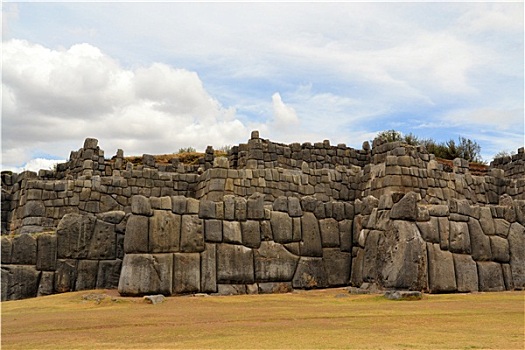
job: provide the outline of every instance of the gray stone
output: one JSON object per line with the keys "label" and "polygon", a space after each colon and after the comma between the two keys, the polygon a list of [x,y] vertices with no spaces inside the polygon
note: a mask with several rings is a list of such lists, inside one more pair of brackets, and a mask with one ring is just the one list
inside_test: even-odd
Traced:
{"label": "gray stone", "polygon": [[395,219],[415,221],[418,216],[418,211],[417,202],[418,198],[417,194],[413,192],[408,192],[403,198],[393,205],[392,209],[390,213],[390,218]]}
{"label": "gray stone", "polygon": [[218,244],[217,249],[217,275],[218,283],[254,283],[254,267],[253,250],[244,246],[227,244]]}
{"label": "gray stone", "polygon": [[36,270],[34,266],[12,265],[3,265],[1,269],[2,271],[2,301],[7,300],[17,300],[27,298],[36,297],[38,292],[40,272]]}
{"label": "gray stone", "polygon": [[217,294],[220,295],[226,296],[231,295],[240,295],[247,294],[247,289],[245,284],[220,284],[216,285],[218,286]]}
{"label": "gray stone", "polygon": [[480,210],[480,220],[479,220],[484,233],[487,235],[494,235],[496,231],[490,208],[486,207],[481,207]]}
{"label": "gray stone", "polygon": [[173,293],[195,293],[200,292],[201,277],[200,254],[198,253],[175,253],[173,257],[174,264],[173,271]]}
{"label": "gray stone", "polygon": [[508,240],[498,236],[490,236],[490,240],[492,256],[492,259],[497,262],[506,263],[510,262],[510,256],[509,245]]}
{"label": "gray stone", "polygon": [[470,255],[460,254],[453,254],[453,258],[455,270],[457,287],[457,292],[474,292],[478,291],[478,274],[476,262],[472,258]]}
{"label": "gray stone", "polygon": [[441,217],[447,217],[449,214],[449,207],[446,205],[432,205],[428,207],[429,214],[432,216]]}
{"label": "gray stone", "polygon": [[350,274],[352,258],[350,253],[342,252],[337,248],[324,248],[323,251],[323,259],[322,257],[323,264],[327,277],[329,287],[348,285],[350,278]]}
{"label": "gray stone", "polygon": [[525,227],[518,223],[513,223],[510,228],[508,239],[509,246],[510,252],[510,264],[512,273],[512,277],[515,287],[524,288],[525,286]]}
{"label": "gray stone", "polygon": [[45,216],[45,214],[46,210],[43,201],[38,201],[33,200],[26,202],[26,203],[23,207],[23,211],[22,216],[23,218],[28,217],[41,217]]}
{"label": "gray stone", "polygon": [[172,207],[172,211],[173,213],[181,215],[186,213],[187,203],[187,198],[183,196],[173,196],[171,197]]}
{"label": "gray stone", "polygon": [[224,205],[224,219],[229,220],[234,220],[235,218],[235,196],[231,195],[226,195],[223,197]]}
{"label": "gray stone", "polygon": [[379,200],[373,196],[369,195],[362,200],[362,205],[361,214],[364,215],[370,215],[372,211],[374,208],[378,208],[379,202]]}
{"label": "gray stone", "polygon": [[471,251],[473,259],[477,261],[488,261],[492,259],[490,240],[489,236],[485,235],[478,220],[470,217],[468,224],[470,241],[471,245]]}
{"label": "gray stone", "polygon": [[470,235],[468,229],[468,224],[465,222],[450,221],[449,230],[449,250],[454,253],[469,254],[471,253]]}
{"label": "gray stone", "polygon": [[55,272],[55,283],[54,288],[57,293],[61,293],[73,291],[75,290],[76,281],[77,277],[77,260],[69,259],[58,259],[57,262],[57,268]]}
{"label": "gray stone", "polygon": [[[301,219],[302,235],[302,240],[300,243],[300,252],[301,256],[320,257],[322,256],[322,244],[319,226],[317,218],[312,213],[306,212]],[[275,237],[275,231],[274,234]]]}
{"label": "gray stone", "polygon": [[353,286],[358,287],[363,283],[363,275],[364,253],[364,249],[358,248],[356,246],[356,252],[353,256],[351,268],[350,284]]}
{"label": "gray stone", "polygon": [[504,238],[507,238],[510,228],[510,223],[503,219],[494,219],[495,233],[497,235]]}
{"label": "gray stone", "polygon": [[161,253],[178,252],[180,248],[181,224],[181,216],[165,210],[153,210],[153,216],[149,218],[148,241],[148,252],[153,253]]}
{"label": "gray stone", "polygon": [[223,221],[221,220],[209,219],[208,220],[204,220],[204,231],[205,241],[210,242],[222,242],[223,238]]}
{"label": "gray stone", "polygon": [[288,197],[288,214],[292,217],[299,217],[303,215],[301,204],[299,199],[295,197]]}
{"label": "gray stone", "polygon": [[363,244],[364,248],[363,273],[362,273],[363,281],[368,282],[374,282],[378,281],[379,271],[379,265],[380,261],[379,256],[379,242],[382,236],[383,236],[383,232],[375,230],[370,231],[364,230],[363,231],[367,231],[366,238],[364,232],[362,236],[364,237],[365,243]]}
{"label": "gray stone", "polygon": [[57,258],[73,258],[78,259],[87,258],[88,252],[90,246],[93,233],[95,227],[96,217],[92,215],[66,214],[60,221],[57,228]]}
{"label": "gray stone", "polygon": [[325,247],[339,247],[340,245],[339,225],[337,221],[332,218],[325,219],[319,220],[319,224],[321,236],[322,246]]}
{"label": "gray stone", "polygon": [[124,258],[118,286],[118,290],[121,295],[136,295],[155,294],[172,295],[172,290],[173,254],[126,254]]}
{"label": "gray stone", "polygon": [[28,234],[23,234],[14,237],[12,241],[12,253],[11,262],[12,264],[29,265],[35,265],[37,261],[37,243],[35,238]]}
{"label": "gray stone", "polygon": [[50,295],[54,293],[54,275],[55,275],[54,271],[42,271],[39,283],[38,288],[37,296],[41,296]]}
{"label": "gray stone", "polygon": [[302,237],[301,218],[299,217],[295,217],[293,218],[292,219],[292,239],[294,242],[298,242],[301,241]]}
{"label": "gray stone", "polygon": [[505,286],[506,290],[512,290],[515,288],[512,277],[512,273],[511,268],[509,264],[501,264]]}
{"label": "gray stone", "polygon": [[98,268],[99,260],[78,260],[77,276],[74,290],[84,290],[95,289],[97,280]]}
{"label": "gray stone", "polygon": [[240,221],[245,221],[246,219],[247,212],[246,203],[246,199],[242,197],[236,197],[234,198],[235,208],[235,214],[234,216],[235,220]]}
{"label": "gray stone", "polygon": [[261,294],[270,294],[285,293],[289,293],[293,291],[292,283],[290,282],[268,282],[264,283],[258,283],[258,293]]}
{"label": "gray stone", "polygon": [[280,244],[270,241],[262,242],[259,249],[254,250],[255,278],[256,282],[272,282],[291,281],[295,272],[299,258],[299,257],[292,254]]}
{"label": "gray stone", "polygon": [[201,291],[207,293],[217,293],[217,281],[216,258],[216,244],[205,244],[205,250],[201,254]]}
{"label": "gray stone", "polygon": [[97,289],[114,289],[118,288],[119,279],[122,266],[122,260],[117,259],[115,260],[103,260],[99,261],[98,268],[96,286]]}
{"label": "gray stone", "polygon": [[421,222],[416,223],[421,233],[422,238],[426,241],[432,243],[440,243],[439,221],[437,217],[431,217],[429,221]]}
{"label": "gray stone", "polygon": [[92,259],[107,259],[107,260],[116,258],[116,238],[115,225],[99,220],[97,220],[94,228],[93,233],[88,250],[87,258]]}
{"label": "gray stone", "polygon": [[339,222],[340,243],[340,247],[341,251],[347,252],[351,252],[352,246],[352,228],[353,224],[352,220],[343,220]]}
{"label": "gray stone", "polygon": [[126,215],[127,214],[123,211],[108,211],[110,212],[106,212],[97,214],[97,218],[108,223],[114,224],[118,224],[123,220]]}
{"label": "gray stone", "polygon": [[140,195],[136,195],[132,197],[131,202],[131,212],[136,215],[142,215],[149,216],[153,215],[152,209],[151,207],[150,200],[144,196]]}
{"label": "gray stone", "polygon": [[163,303],[165,300],[165,296],[161,294],[157,295],[152,295],[144,296],[143,299],[146,303],[153,304],[153,305]]}
{"label": "gray stone", "polygon": [[149,236],[149,218],[144,216],[131,215],[127,221],[125,238],[124,239],[124,253],[147,253],[149,248],[148,238]]}
{"label": "gray stone", "polygon": [[384,287],[389,288],[416,290],[423,290],[427,289],[427,262],[426,245],[419,232],[415,223],[407,221],[393,220],[389,228],[385,233],[379,245],[380,247],[379,254],[381,261],[380,263],[382,267],[381,272],[382,283]]}
{"label": "gray stone", "polygon": [[324,288],[328,287],[328,280],[323,264],[322,258],[306,257],[301,257],[298,264],[297,268],[292,281],[292,286],[295,288],[303,289]]}
{"label": "gray stone", "polygon": [[194,198],[187,198],[186,207],[186,214],[193,214],[197,215],[199,213],[200,207],[200,201]]}
{"label": "gray stone", "polygon": [[[301,198],[301,206],[303,211],[310,212],[314,212],[318,202],[314,197],[310,196],[305,196]],[[286,207],[285,210],[279,210],[280,211],[286,211],[287,213],[287,199],[285,203]],[[278,210],[275,207],[275,201],[274,204],[274,210]]]}
{"label": "gray stone", "polygon": [[9,237],[2,236],[1,239],[1,253],[0,255],[2,264],[9,264],[11,263],[12,253],[12,241]]}
{"label": "gray stone", "polygon": [[54,271],[56,267],[57,251],[57,239],[56,235],[48,234],[43,234],[37,237],[37,257],[36,266],[37,270]]}
{"label": "gray stone", "polygon": [[272,228],[273,236],[274,241],[281,243],[288,243],[293,241],[293,222],[291,217],[286,213],[282,212],[272,211],[271,214],[270,223]]}
{"label": "gray stone", "polygon": [[261,236],[261,240],[266,241],[273,240],[273,234],[271,226],[270,220],[264,220],[260,222]]}
{"label": "gray stone", "polygon": [[500,291],[505,290],[505,285],[503,276],[503,272],[500,264],[495,262],[477,262],[479,281],[479,290],[487,292]]}
{"label": "gray stone", "polygon": [[422,293],[419,291],[405,291],[398,290],[394,291],[388,291],[384,294],[385,298],[389,299],[390,300],[404,300],[408,301],[415,300],[421,300],[422,298]]}
{"label": "gray stone", "polygon": [[241,226],[240,222],[236,221],[224,221],[223,224],[223,238],[225,243],[243,244],[242,243],[242,233]]}
{"label": "gray stone", "polygon": [[203,220],[198,217],[198,215],[183,215],[182,218],[181,228],[180,249],[181,252],[200,252],[204,250]]}
{"label": "gray stone", "polygon": [[246,218],[250,220],[260,220],[264,219],[264,195],[256,192],[248,198],[246,205]]}
{"label": "gray stone", "polygon": [[453,254],[447,251],[442,251],[438,244],[427,243],[428,263],[428,271],[429,289],[430,293],[445,293],[457,291]]}
{"label": "gray stone", "polygon": [[261,239],[260,226],[259,221],[252,220],[248,220],[244,222],[241,222],[242,240],[243,245],[252,248],[258,248],[261,243]]}
{"label": "gray stone", "polygon": [[449,219],[446,217],[438,217],[439,236],[440,242],[439,240],[441,250],[449,250],[450,232],[450,226]]}
{"label": "gray stone", "polygon": [[216,218],[216,207],[215,202],[207,200],[202,200],[200,201],[199,212],[199,218],[206,219],[212,219]]}
{"label": "gray stone", "polygon": [[284,196],[280,196],[276,198],[273,203],[273,209],[274,211],[285,212],[287,213],[288,211],[288,198]]}

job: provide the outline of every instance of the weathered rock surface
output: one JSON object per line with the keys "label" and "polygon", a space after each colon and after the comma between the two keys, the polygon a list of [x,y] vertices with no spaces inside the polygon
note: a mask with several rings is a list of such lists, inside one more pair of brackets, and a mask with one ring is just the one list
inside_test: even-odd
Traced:
{"label": "weathered rock surface", "polygon": [[119,281],[118,288],[119,293],[123,295],[136,295],[155,294],[172,295],[173,258],[173,254],[126,254],[122,264],[122,269]]}
{"label": "weathered rock surface", "polygon": [[280,244],[269,241],[267,242],[262,242],[259,249],[254,250],[255,274],[255,280],[262,282],[281,282],[291,281],[295,272],[299,260],[298,256],[292,254]]}

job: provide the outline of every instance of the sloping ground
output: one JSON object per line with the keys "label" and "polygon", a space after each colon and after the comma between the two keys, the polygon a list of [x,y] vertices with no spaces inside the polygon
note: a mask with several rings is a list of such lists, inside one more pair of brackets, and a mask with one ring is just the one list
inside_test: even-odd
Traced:
{"label": "sloping ground", "polygon": [[162,304],[153,305],[144,303],[141,298],[125,298],[117,296],[116,291],[85,291],[2,303],[2,349],[154,349],[191,348],[288,348],[411,349],[524,349],[524,292],[428,295],[419,301],[389,301],[378,295],[350,295],[341,288],[328,290],[304,291],[288,294],[231,296],[227,297],[170,297]]}

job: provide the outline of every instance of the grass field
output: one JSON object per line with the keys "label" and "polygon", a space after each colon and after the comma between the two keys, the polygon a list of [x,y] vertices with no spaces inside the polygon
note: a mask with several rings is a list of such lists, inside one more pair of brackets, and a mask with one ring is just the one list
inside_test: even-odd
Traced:
{"label": "grass field", "polygon": [[[290,348],[411,349],[524,349],[524,292],[477,293],[471,294],[425,295],[421,301],[390,301],[376,295],[350,295],[342,288],[275,295],[253,295],[218,297],[169,297],[164,303],[155,305],[147,304],[140,298],[121,298],[113,291],[85,291],[2,303],[2,349],[161,349],[184,348]],[[103,293],[111,295],[99,302],[82,298],[89,293]]]}

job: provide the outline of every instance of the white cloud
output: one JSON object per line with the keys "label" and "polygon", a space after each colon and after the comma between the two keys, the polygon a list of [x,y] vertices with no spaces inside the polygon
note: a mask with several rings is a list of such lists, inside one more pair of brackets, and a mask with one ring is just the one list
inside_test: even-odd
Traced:
{"label": "white cloud", "polygon": [[[194,72],[158,63],[135,69],[127,69],[92,45],[80,44],[64,50],[55,50],[21,40],[11,40],[4,43],[2,88],[4,92],[2,111],[3,143],[3,168],[47,166],[42,160],[30,160],[42,152],[60,157],[66,157],[71,149],[78,149],[85,137],[96,137],[109,157],[118,148],[123,148],[127,154],[174,152],[181,147],[191,146],[202,150],[208,145],[219,146],[243,141],[249,132],[246,126],[235,117],[235,110],[224,107],[206,91],[198,75]],[[283,104],[283,111],[291,111]]]}
{"label": "white cloud", "polygon": [[282,100],[281,95],[277,92],[272,95],[272,102],[274,119],[273,121],[276,127],[281,128],[288,128],[295,125],[299,124],[299,119],[295,111],[292,107],[286,105]]}

